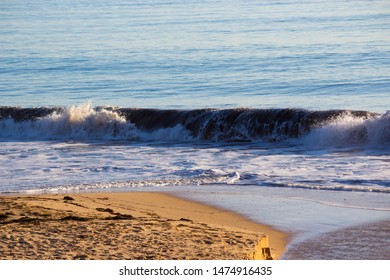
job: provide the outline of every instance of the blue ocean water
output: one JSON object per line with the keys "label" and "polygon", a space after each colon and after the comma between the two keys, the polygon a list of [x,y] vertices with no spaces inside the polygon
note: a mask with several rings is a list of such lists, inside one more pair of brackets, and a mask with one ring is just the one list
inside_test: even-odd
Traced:
{"label": "blue ocean water", "polygon": [[390,79],[389,1],[259,1],[213,0],[199,1],[159,0],[137,1],[116,0],[112,1],[35,1],[0,1],[0,35],[1,45],[0,64],[1,104],[27,106],[58,105],[73,105],[91,101],[96,105],[165,108],[242,107],[273,108],[296,107],[310,109],[359,109],[380,112],[388,111]]}
{"label": "blue ocean water", "polygon": [[[256,220],[294,233],[296,238],[285,258],[323,258],[324,250],[319,247],[325,233],[342,236],[343,252],[334,254],[333,258],[388,258],[389,253],[373,249],[365,255],[355,255],[359,240],[371,240],[360,226],[373,223],[375,248],[387,248],[388,224],[390,217],[390,91],[390,1],[348,0],[306,1],[205,0],[83,1],[0,1],[0,193],[23,193],[97,191],[167,191],[230,209]],[[336,244],[327,244],[327,252],[338,249]],[[355,240],[346,240],[352,231]],[[294,248],[307,248],[298,253]]]}

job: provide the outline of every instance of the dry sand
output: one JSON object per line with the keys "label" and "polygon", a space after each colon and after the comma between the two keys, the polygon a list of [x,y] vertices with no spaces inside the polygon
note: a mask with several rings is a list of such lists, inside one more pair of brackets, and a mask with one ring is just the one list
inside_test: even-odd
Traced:
{"label": "dry sand", "polygon": [[99,193],[60,195],[0,196],[0,259],[101,259],[105,260],[126,259],[134,260],[139,259],[200,259],[204,260],[245,259],[278,259],[283,252],[287,241],[287,235],[271,228],[248,220],[232,212],[182,199],[162,193],[144,193],[130,192],[128,193]]}

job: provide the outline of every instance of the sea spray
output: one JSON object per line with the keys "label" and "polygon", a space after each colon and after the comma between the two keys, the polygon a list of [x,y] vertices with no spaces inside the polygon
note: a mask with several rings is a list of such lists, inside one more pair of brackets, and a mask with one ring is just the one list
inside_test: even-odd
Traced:
{"label": "sea spray", "polygon": [[386,112],[385,114],[377,116],[356,116],[347,111],[343,114],[331,120],[319,127],[314,129],[306,136],[304,138],[303,142],[310,145],[333,146],[340,146],[363,145],[373,146],[378,145],[385,145],[390,143],[390,112]]}
{"label": "sea spray", "polygon": [[254,142],[258,141],[273,142],[278,142],[295,139],[306,145],[336,146],[361,145],[387,145],[390,141],[390,113],[380,114],[363,111],[340,110],[312,111],[301,109],[260,109],[244,108],[222,109],[168,110],[152,109],[126,108],[111,107],[107,106],[94,108],[90,102],[77,106],[41,108],[0,107],[0,138],[4,140],[16,139],[23,140],[112,140],[193,142],[198,140],[212,142]]}
{"label": "sea spray", "polygon": [[116,110],[110,107],[101,107],[93,108],[91,103],[86,103],[78,106],[45,108],[30,108],[0,107],[0,138],[4,140],[111,140],[142,140],[149,141],[170,140],[174,141],[183,140],[191,140],[189,133],[179,124],[169,128],[156,129],[152,131],[146,131],[138,129],[132,122],[130,122]]}

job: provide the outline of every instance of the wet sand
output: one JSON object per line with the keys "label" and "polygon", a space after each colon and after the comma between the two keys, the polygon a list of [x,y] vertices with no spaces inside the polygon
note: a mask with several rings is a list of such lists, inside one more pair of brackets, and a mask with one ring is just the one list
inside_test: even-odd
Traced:
{"label": "wet sand", "polygon": [[285,249],[288,238],[287,234],[249,220],[232,212],[179,198],[163,193],[147,193],[130,192],[126,193],[104,193],[10,196],[0,196],[0,259],[12,259],[16,260],[29,259],[93,259],[108,260],[125,259],[134,260],[181,259],[221,260],[230,259],[278,259]]}

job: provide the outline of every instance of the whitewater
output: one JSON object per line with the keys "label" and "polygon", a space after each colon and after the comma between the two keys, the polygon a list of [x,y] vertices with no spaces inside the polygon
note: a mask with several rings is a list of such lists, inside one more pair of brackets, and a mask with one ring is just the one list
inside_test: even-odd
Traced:
{"label": "whitewater", "polygon": [[[386,257],[388,253],[382,249],[385,244],[376,244],[376,252],[368,251],[368,255],[354,253],[335,255],[334,251],[313,253],[313,247],[307,245],[307,253],[295,249],[294,245],[305,240],[313,245],[312,239],[327,232],[348,231],[344,235],[354,234],[361,224],[377,222],[389,219],[390,173],[388,167],[390,160],[390,117],[388,113],[381,114],[364,111],[335,110],[327,111],[311,111],[299,109],[223,109],[171,110],[107,107],[93,107],[90,102],[76,106],[28,108],[0,107],[0,176],[0,193],[8,194],[63,193],[93,191],[164,191],[230,209],[249,217],[298,234],[284,258],[347,258]],[[387,235],[389,223],[375,225],[373,231]]]}
{"label": "whitewater", "polygon": [[49,1],[0,1],[0,195],[15,195],[47,193],[146,191],[163,191],[234,211],[254,220],[291,233],[292,239],[283,259],[390,259],[390,168],[390,24],[390,7],[388,1],[293,1],[177,0]]}
{"label": "whitewater", "polygon": [[[331,190],[390,193],[390,183],[387,169],[390,138],[390,115],[358,111],[311,111],[295,109],[237,109],[167,110],[100,107],[94,108],[90,102],[79,106],[34,108],[0,107],[0,138],[2,145],[1,191],[8,192],[55,190],[75,190],[107,188],[126,188],[138,186],[171,185],[231,184]],[[16,171],[9,166],[19,166]]]}

